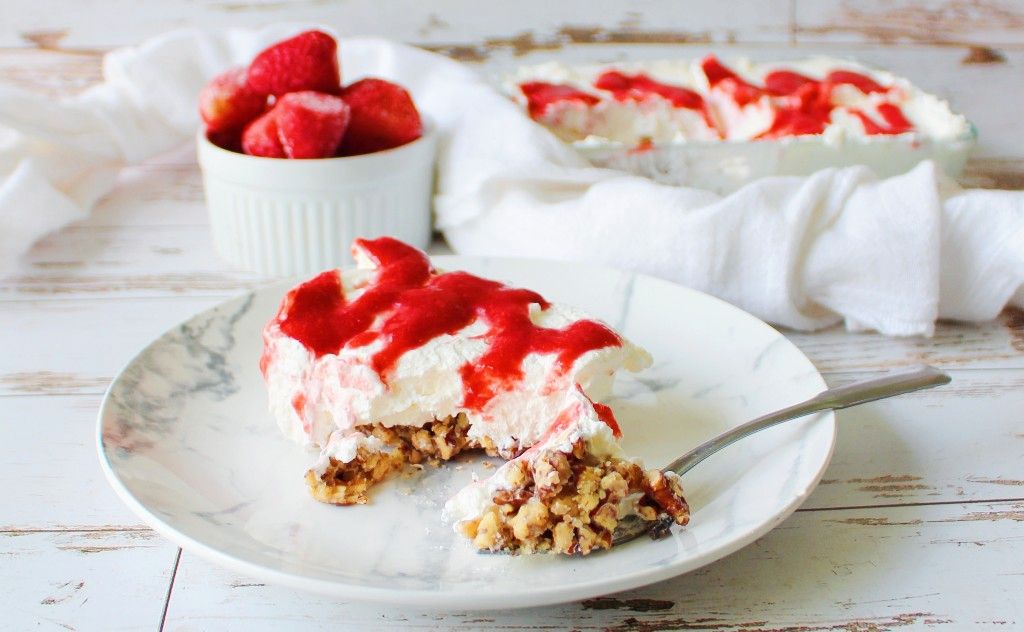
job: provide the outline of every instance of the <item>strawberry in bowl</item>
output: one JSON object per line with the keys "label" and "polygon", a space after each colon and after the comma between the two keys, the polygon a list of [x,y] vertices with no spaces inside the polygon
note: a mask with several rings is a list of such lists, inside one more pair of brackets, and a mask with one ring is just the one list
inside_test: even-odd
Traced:
{"label": "strawberry in bowl", "polygon": [[424,248],[429,243],[435,138],[426,127],[411,95],[404,87],[382,78],[364,78],[344,86],[337,42],[326,32],[311,30],[274,44],[256,55],[247,67],[231,68],[214,77],[199,93],[199,111],[203,124],[196,140],[215,245],[219,254],[237,267],[276,276],[308,274],[347,263],[350,256],[345,245],[355,238],[391,235]]}

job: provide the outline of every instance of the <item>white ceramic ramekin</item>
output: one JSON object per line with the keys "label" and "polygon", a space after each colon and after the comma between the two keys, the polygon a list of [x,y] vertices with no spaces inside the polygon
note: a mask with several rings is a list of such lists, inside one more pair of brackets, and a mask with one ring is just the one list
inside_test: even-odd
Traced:
{"label": "white ceramic ramekin", "polygon": [[350,263],[349,248],[353,238],[389,235],[424,249],[431,239],[431,207],[437,134],[428,129],[422,138],[398,148],[359,156],[321,159],[293,160],[255,157],[222,149],[209,141],[201,130],[196,143],[214,242],[220,256],[239,268],[274,276],[308,275]]}

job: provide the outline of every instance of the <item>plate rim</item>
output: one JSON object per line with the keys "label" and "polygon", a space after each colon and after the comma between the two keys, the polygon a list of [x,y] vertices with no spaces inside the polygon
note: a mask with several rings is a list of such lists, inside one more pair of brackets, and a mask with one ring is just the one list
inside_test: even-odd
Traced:
{"label": "plate rim", "polygon": [[[193,314],[167,329],[141,348],[118,370],[105,391],[97,414],[96,446],[101,468],[108,483],[125,505],[155,531],[181,548],[223,567],[251,577],[317,594],[371,603],[413,606],[433,611],[456,608],[467,611],[526,608],[553,605],[601,596],[648,585],[691,572],[735,553],[771,531],[795,512],[817,487],[834,454],[837,434],[834,411],[823,411],[807,417],[816,424],[826,424],[829,432],[829,445],[823,461],[806,486],[769,520],[755,524],[735,538],[694,557],[652,568],[642,569],[627,575],[600,577],[563,586],[498,594],[470,590],[457,593],[433,590],[374,587],[341,581],[311,578],[274,569],[232,555],[181,532],[158,516],[135,497],[116,473],[107,456],[103,438],[104,421],[113,389],[137,359],[171,332],[201,315],[258,293],[296,282],[295,278],[275,280],[219,302]],[[670,285],[675,289],[715,303],[753,321],[751,325],[767,328],[805,361],[813,371],[812,378],[822,390],[828,387],[824,377],[811,360],[779,330],[739,307],[704,292],[640,272],[632,272],[605,265],[534,258],[434,255],[430,260],[454,264],[458,262],[540,264],[603,273],[631,274],[635,277]],[[613,555],[613,549],[596,554]]]}

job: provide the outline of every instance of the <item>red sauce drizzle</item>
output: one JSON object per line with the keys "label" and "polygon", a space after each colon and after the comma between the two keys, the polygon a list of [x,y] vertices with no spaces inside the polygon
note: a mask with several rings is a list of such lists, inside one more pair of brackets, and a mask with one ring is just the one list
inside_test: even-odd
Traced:
{"label": "red sauce drizzle", "polygon": [[373,240],[356,240],[356,244],[378,265],[376,280],[356,299],[346,303],[338,270],[325,272],[289,292],[277,316],[282,332],[302,343],[318,357],[382,340],[384,345],[371,357],[372,366],[386,383],[386,375],[403,354],[442,334],[453,334],[481,318],[490,326],[484,337],[489,347],[478,360],[460,367],[464,388],[464,406],[478,411],[498,393],[514,386],[522,376],[522,362],[528,353],[554,354],[557,374],[564,374],[580,356],[589,351],[622,344],[617,334],[599,321],[579,320],[559,330],[535,326],[528,316],[531,303],[547,308],[547,301],[535,292],[510,287],[463,272],[436,274],[424,253],[388,236]]}
{"label": "red sauce drizzle", "polygon": [[[575,402],[560,412],[533,446],[526,451],[524,455],[534,454],[552,437],[569,428],[581,414],[582,402]],[[576,383],[575,388],[594,408],[600,420],[610,427],[615,437],[622,438],[621,429],[610,407],[600,403],[593,402],[583,391],[580,385]]]}
{"label": "red sauce drizzle", "polygon": [[610,407],[604,404],[593,402],[594,408],[600,420],[610,427],[615,437],[621,437],[622,434],[620,426],[618,424]]}
{"label": "red sauce drizzle", "polygon": [[259,369],[262,375],[266,378],[270,361],[270,356],[268,352],[268,348],[265,342],[259,361]]}
{"label": "red sauce drizzle", "polygon": [[661,97],[671,102],[673,106],[686,109],[703,110],[704,106],[704,101],[700,94],[692,90],[682,87],[659,82],[643,74],[627,75],[617,71],[609,70],[600,75],[594,83],[595,87],[612,93],[613,97],[619,101],[641,101],[653,95]]}
{"label": "red sauce drizzle", "polygon": [[304,412],[306,404],[306,397],[304,393],[297,393],[292,399],[292,405],[294,409],[299,416],[302,416]]}
{"label": "red sauce drizzle", "polygon": [[543,82],[524,82],[519,87],[527,99],[528,105],[528,111],[531,117],[535,119],[539,118],[545,114],[551,105],[561,102],[578,102],[589,106],[597,104],[601,99],[597,96],[590,94],[568,85],[554,84]]}
{"label": "red sauce drizzle", "polygon": [[721,82],[727,79],[731,79],[741,83],[746,83],[733,71],[721,63],[715,55],[708,55],[701,61],[701,66],[708,80],[710,86],[714,87]]}
{"label": "red sauce drizzle", "polygon": [[304,413],[307,401],[304,393],[297,393],[292,399],[292,406],[298,416],[301,420],[304,431],[308,434],[311,430],[311,426],[309,420],[305,417]]}
{"label": "red sauce drizzle", "polygon": [[836,85],[847,84],[852,85],[865,94],[885,92],[888,90],[869,77],[862,74],[850,71],[838,70],[829,73],[825,78],[825,82]]}
{"label": "red sauce drizzle", "polygon": [[776,89],[787,88],[793,90],[787,94],[776,98],[777,109],[772,126],[761,138],[773,138],[811,134],[821,134],[830,121],[833,107],[831,100],[831,90],[827,84],[811,80],[805,81],[794,87],[796,82],[787,77],[781,87],[776,79]]}
{"label": "red sauce drizzle", "polygon": [[855,115],[862,121],[866,134],[873,135],[892,135],[905,133],[912,130],[913,126],[905,117],[900,109],[892,104],[884,103],[878,105],[877,110],[885,122],[884,126],[875,121],[862,111],[858,110],[850,110]]}
{"label": "red sauce drizzle", "polygon": [[644,74],[628,75],[617,71],[611,70],[603,73],[595,80],[594,87],[611,92],[614,98],[620,102],[631,101],[641,101],[654,96],[663,98],[671,103],[673,107],[700,111],[709,128],[716,129],[714,122],[706,108],[704,100],[699,93],[684,87],[659,82]]}
{"label": "red sauce drizzle", "polygon": [[768,73],[764,78],[765,88],[769,93],[779,96],[795,94],[802,87],[808,84],[817,83],[815,80],[795,72],[782,70]]}
{"label": "red sauce drizzle", "polygon": [[[790,71],[774,71],[765,76],[763,89],[743,80],[733,71],[719,62],[712,54],[702,60],[702,67],[711,87],[718,87],[732,96],[738,105],[743,106],[759,99],[766,94],[776,97],[773,101],[776,111],[772,126],[758,138],[765,139],[822,133],[831,120],[833,90],[840,85],[852,85],[866,94],[884,92],[889,90],[863,74],[844,70],[832,71],[821,81]],[[886,126],[881,126],[858,110],[850,110],[863,121],[866,134],[898,134],[912,130],[913,126],[904,116],[898,106],[886,103],[878,107],[879,114],[886,121]]]}
{"label": "red sauce drizzle", "polygon": [[764,90],[745,81],[733,71],[719,62],[715,55],[709,55],[702,61],[701,65],[711,87],[716,87],[730,95],[736,103],[742,107],[759,99],[765,94]]}

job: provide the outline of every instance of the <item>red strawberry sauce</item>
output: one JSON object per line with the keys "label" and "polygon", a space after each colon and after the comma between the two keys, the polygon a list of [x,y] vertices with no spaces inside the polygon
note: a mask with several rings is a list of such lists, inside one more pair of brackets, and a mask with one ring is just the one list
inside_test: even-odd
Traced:
{"label": "red strawberry sauce", "polygon": [[913,130],[913,125],[905,117],[902,112],[897,106],[886,103],[878,105],[877,110],[885,122],[884,126],[871,119],[864,112],[857,110],[851,110],[863,123],[866,133],[871,135],[878,134],[898,134],[907,132]]}
{"label": "red strawberry sauce", "polygon": [[595,87],[612,93],[615,99],[620,101],[641,100],[651,95],[657,95],[671,102],[675,107],[698,110],[702,110],[704,105],[703,98],[696,92],[683,87],[671,85],[659,82],[643,74],[628,75],[615,71],[606,71],[598,77],[594,83]]}
{"label": "red strawberry sauce", "polygon": [[619,101],[641,101],[652,96],[658,96],[668,101],[676,108],[695,110],[701,112],[709,127],[715,128],[715,124],[706,109],[704,100],[699,93],[684,87],[659,82],[642,73],[634,75],[627,75],[617,71],[606,71],[599,76],[594,83],[595,87],[612,93],[613,97]]}
{"label": "red strawberry sauce", "polygon": [[597,104],[600,100],[597,96],[582,91],[570,86],[540,82],[526,82],[520,85],[520,89],[528,101],[528,111],[531,117],[535,119],[543,116],[551,105],[561,102],[577,102],[588,106]]}
{"label": "red strawberry sauce", "polygon": [[596,402],[592,402],[599,419],[611,428],[614,436],[621,437],[621,430],[614,416],[613,412],[609,406]]}
{"label": "red strawberry sauce", "polygon": [[535,326],[528,315],[531,303],[549,307],[544,298],[533,291],[513,288],[463,272],[435,273],[426,254],[391,237],[356,242],[378,266],[376,280],[360,296],[348,303],[344,298],[339,271],[327,271],[290,291],[277,317],[282,332],[300,342],[318,357],[382,340],[384,345],[372,356],[372,365],[383,380],[404,353],[421,346],[437,336],[455,333],[481,318],[490,325],[484,335],[489,347],[479,359],[460,368],[464,386],[464,407],[480,411],[497,393],[512,387],[522,376],[522,362],[528,353],[555,354],[557,371],[564,374],[579,357],[588,351],[622,344],[617,334],[600,322],[580,320],[558,330]]}
{"label": "red strawberry sauce", "polygon": [[[771,128],[760,137],[767,138],[822,133],[831,120],[832,102],[832,91],[839,85],[852,85],[865,94],[886,92],[887,88],[879,84],[869,77],[856,72],[843,70],[832,71],[822,80],[817,80],[789,71],[775,71],[765,75],[764,88],[759,88],[743,80],[731,70],[723,65],[713,56],[709,56],[701,64],[712,88],[725,82],[728,90],[733,93],[739,104],[755,100],[766,94],[776,97],[776,116]],[[898,106],[884,102],[876,108],[886,124],[882,126],[859,110],[850,110],[863,122],[866,134],[899,134],[912,130],[913,126],[904,116]]]}
{"label": "red strawberry sauce", "polygon": [[[560,412],[533,446],[526,451],[524,455],[534,454],[553,437],[559,433],[569,428],[581,413],[582,402],[576,402]],[[582,390],[579,384],[575,384],[575,388],[593,407],[599,419],[611,429],[615,437],[621,438],[622,434],[621,429],[615,418],[612,410],[609,406],[592,401]]]}

